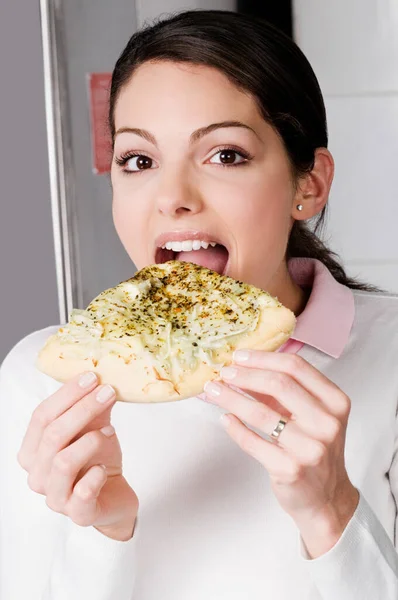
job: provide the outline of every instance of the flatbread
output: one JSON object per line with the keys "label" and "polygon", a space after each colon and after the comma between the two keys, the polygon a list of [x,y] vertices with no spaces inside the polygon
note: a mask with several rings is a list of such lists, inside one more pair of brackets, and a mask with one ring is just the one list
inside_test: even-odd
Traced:
{"label": "flatbread", "polygon": [[296,320],[293,312],[263,290],[192,263],[172,260],[161,264],[147,266],[125,281],[100,293],[84,310],[72,309],[69,322],[48,339],[38,355],[36,367],[62,383],[82,372],[89,370],[96,372],[101,383],[111,384],[115,389],[118,401],[148,403],[180,400],[200,394],[206,381],[219,378],[220,367],[231,363],[234,349],[247,348],[275,351],[287,341],[293,332]]}

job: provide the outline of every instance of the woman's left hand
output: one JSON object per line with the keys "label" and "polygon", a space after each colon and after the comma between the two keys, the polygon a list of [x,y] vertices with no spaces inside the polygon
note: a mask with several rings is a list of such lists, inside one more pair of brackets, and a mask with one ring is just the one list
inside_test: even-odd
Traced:
{"label": "woman's left hand", "polygon": [[[224,424],[229,435],[245,452],[259,461],[268,470],[273,490],[282,508],[293,518],[299,529],[309,555],[314,558],[323,554],[335,545],[355,511],[359,500],[359,493],[349,480],[345,467],[344,454],[346,430],[351,403],[346,394],[321,373],[302,358],[293,354],[246,350],[240,352],[249,357],[245,360],[239,360],[239,353],[234,356],[235,364],[222,368],[221,377],[226,383],[247,391],[254,400],[218,381],[208,382],[205,387],[205,398],[230,412]],[[287,422],[277,441],[267,441],[246,426],[243,422],[270,436],[282,415],[287,418]]]}

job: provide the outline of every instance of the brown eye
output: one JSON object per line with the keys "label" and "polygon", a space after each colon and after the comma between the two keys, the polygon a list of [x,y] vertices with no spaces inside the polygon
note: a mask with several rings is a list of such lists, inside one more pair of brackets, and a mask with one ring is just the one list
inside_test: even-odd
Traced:
{"label": "brown eye", "polygon": [[[217,152],[212,158],[213,159],[216,157],[220,159],[214,162],[211,160],[212,164],[230,165],[233,166],[246,162],[249,157],[246,154],[246,156],[242,153],[232,149],[224,149]],[[239,159],[236,161],[237,157]]]}
{"label": "brown eye", "polygon": [[[131,157],[126,163],[126,170],[131,171],[144,170],[152,167],[152,163],[153,163],[152,159],[144,155],[139,155],[137,156]],[[134,162],[135,160],[135,164],[136,168],[134,168]]]}
{"label": "brown eye", "polygon": [[225,150],[220,153],[220,161],[225,164],[229,164],[234,163],[236,156],[237,152],[230,150]]}

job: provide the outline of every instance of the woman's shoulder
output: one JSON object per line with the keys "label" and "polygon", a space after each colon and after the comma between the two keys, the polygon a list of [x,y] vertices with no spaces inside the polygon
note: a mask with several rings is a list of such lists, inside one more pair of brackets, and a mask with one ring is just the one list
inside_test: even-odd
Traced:
{"label": "woman's shoulder", "polygon": [[359,336],[367,337],[371,336],[374,344],[378,340],[381,346],[387,345],[398,353],[398,294],[386,292],[373,292],[353,290],[355,306],[355,313],[354,328]]}
{"label": "woman's shoulder", "polygon": [[374,291],[352,290],[354,297],[356,308],[364,314],[373,315],[387,311],[393,317],[398,318],[398,294],[393,292],[383,291]]}
{"label": "woman's shoulder", "polygon": [[60,325],[53,325],[34,331],[30,333],[18,341],[9,351],[0,366],[0,401],[10,402],[25,405],[28,412],[43,399],[55,391],[60,384],[40,371],[36,366],[36,361],[39,350],[43,347],[48,337],[57,331]]}

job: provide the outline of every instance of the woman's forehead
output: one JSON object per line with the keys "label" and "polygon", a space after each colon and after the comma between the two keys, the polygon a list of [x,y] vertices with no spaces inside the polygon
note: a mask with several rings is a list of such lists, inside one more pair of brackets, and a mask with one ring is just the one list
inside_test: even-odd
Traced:
{"label": "woman's forehead", "polygon": [[[206,125],[212,122],[231,120],[241,121],[257,128],[263,119],[253,98],[229,81],[225,75],[216,69],[210,67],[161,61],[157,63],[148,63],[141,65],[121,90],[115,108],[115,127],[138,126],[150,129],[160,120],[167,125],[163,118],[167,117],[168,123],[174,127],[176,122],[182,123],[185,119],[195,123],[190,127]],[[126,123],[126,119],[136,121]]]}

